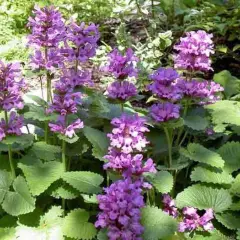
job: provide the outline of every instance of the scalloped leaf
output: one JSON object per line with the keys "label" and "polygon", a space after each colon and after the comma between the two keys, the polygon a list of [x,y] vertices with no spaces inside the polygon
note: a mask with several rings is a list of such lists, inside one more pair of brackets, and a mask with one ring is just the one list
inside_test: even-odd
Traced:
{"label": "scalloped leaf", "polygon": [[65,236],[75,239],[81,239],[85,240],[92,239],[96,236],[97,232],[96,228],[95,227],[93,223],[88,222],[90,216],[89,214],[86,210],[82,209],[76,209],[72,211],[64,218],[63,227],[63,232]]}
{"label": "scalloped leaf", "polygon": [[237,232],[237,240],[240,240],[240,229],[238,229]]}
{"label": "scalloped leaf", "polygon": [[183,148],[180,149],[180,153],[184,156],[194,161],[195,161],[207,164],[211,166],[219,168],[223,168],[224,164],[224,161],[219,154],[210,150],[209,150],[201,145],[196,143],[190,143],[187,147],[187,149],[183,149]]}
{"label": "scalloped leaf", "polygon": [[151,178],[149,178],[150,183],[156,188],[158,192],[163,193],[167,193],[171,191],[173,187],[173,177],[169,172],[165,171],[159,171]]}
{"label": "scalloped leaf", "polygon": [[240,143],[238,142],[227,142],[227,143],[220,147],[217,152],[219,153],[224,160],[225,161],[225,165],[224,168],[226,171],[231,173],[239,169],[240,169]]}
{"label": "scalloped leaf", "polygon": [[223,225],[227,228],[231,230],[235,230],[239,228],[240,228],[240,217],[230,212],[226,212],[228,213],[216,214],[215,215],[216,219]]}
{"label": "scalloped leaf", "polygon": [[72,187],[68,185],[66,184],[68,183],[64,184],[63,185],[58,187],[51,192],[51,196],[58,199],[67,199],[69,200],[74,199],[80,196],[80,195],[77,190],[76,190]]}
{"label": "scalloped leaf", "polygon": [[98,232],[97,239],[98,240],[108,240],[107,231],[105,228],[104,230],[102,229]]}
{"label": "scalloped leaf", "polygon": [[191,180],[196,182],[198,181],[207,183],[224,184],[231,184],[234,180],[232,176],[233,175],[231,175],[225,171],[220,170],[212,168],[211,169],[206,167],[201,166],[197,166],[192,172],[190,178],[191,176]]}
{"label": "scalloped leaf", "polygon": [[182,208],[187,206],[190,207],[194,207],[200,209],[200,210],[205,209],[212,208],[216,212],[221,212],[228,209],[232,203],[231,195],[230,194],[227,190],[214,188],[200,185],[201,184],[197,184],[187,188],[182,192],[177,195],[176,199],[177,207]]}
{"label": "scalloped leaf", "polygon": [[141,221],[144,228],[144,231],[143,236],[144,240],[157,240],[168,237],[174,234],[177,230],[178,225],[176,220],[170,216],[166,214],[160,209],[156,207],[152,207],[148,206],[142,209],[142,214]]}
{"label": "scalloped leaf", "polygon": [[47,162],[43,163],[39,161],[38,163],[31,166],[28,166],[20,163],[18,164],[19,168],[21,168],[25,176],[29,186],[31,193],[35,196],[39,195],[45,191],[52,183],[61,178],[61,177],[64,172],[64,168],[62,163],[54,161]]}
{"label": "scalloped leaf", "polygon": [[109,141],[106,134],[105,133],[93,128],[89,127],[84,127],[83,131],[85,136],[92,145],[93,147],[92,152],[94,157],[98,158],[98,159],[102,160],[103,156],[106,155],[109,144]]}
{"label": "scalloped leaf", "polygon": [[37,95],[27,94],[26,97],[30,99],[36,103],[40,106],[47,107],[48,105],[48,104],[45,100],[38,96]]}
{"label": "scalloped leaf", "polygon": [[60,153],[61,153],[61,148],[58,146],[50,145],[44,142],[38,142],[34,143],[31,149],[31,152],[38,158],[43,160],[48,161],[56,160],[57,158],[57,154]]}
{"label": "scalloped leaf", "polygon": [[1,204],[12,183],[12,179],[10,173],[4,170],[0,170],[0,202]]}
{"label": "scalloped leaf", "polygon": [[205,106],[205,108],[209,110],[211,114],[212,120],[213,123],[219,125],[217,124],[222,124],[226,123],[228,124],[240,126],[240,103],[236,101],[223,100],[221,101],[217,101],[216,103]]}
{"label": "scalloped leaf", "polygon": [[234,181],[234,183],[232,185],[230,190],[233,194],[240,195],[240,174],[238,174]]}
{"label": "scalloped leaf", "polygon": [[35,201],[36,201],[31,195],[28,188],[26,180],[21,176],[19,176],[14,180],[13,185],[14,192],[10,192],[10,191],[6,193],[4,200],[2,204],[3,209],[9,214],[15,216],[21,215],[24,214],[31,212],[35,209]]}
{"label": "scalloped leaf", "polygon": [[98,174],[92,172],[82,171],[78,171],[76,172],[67,172],[63,174],[62,179],[79,191],[83,193],[93,194],[95,193],[99,193],[101,190],[100,185],[103,181],[104,180],[102,176]]}
{"label": "scalloped leaf", "polygon": [[57,136],[60,140],[64,140],[66,142],[70,144],[72,144],[78,141],[79,139],[79,138],[76,134],[71,138],[68,137],[64,135],[60,134],[57,135]]}
{"label": "scalloped leaf", "polygon": [[1,143],[8,145],[18,144],[22,146],[25,145],[29,146],[30,145],[33,143],[34,137],[32,134],[23,134],[19,136],[15,135],[13,135],[7,136],[3,141],[2,139]]}
{"label": "scalloped leaf", "polygon": [[209,232],[203,232],[202,234],[200,233],[195,234],[193,238],[190,239],[195,240],[231,240],[226,236],[222,234],[222,233],[215,229]]}
{"label": "scalloped leaf", "polygon": [[207,128],[208,124],[208,122],[206,118],[196,115],[189,115],[191,116],[186,116],[184,119],[184,123],[187,127],[192,129],[195,130],[199,131],[204,130]]}

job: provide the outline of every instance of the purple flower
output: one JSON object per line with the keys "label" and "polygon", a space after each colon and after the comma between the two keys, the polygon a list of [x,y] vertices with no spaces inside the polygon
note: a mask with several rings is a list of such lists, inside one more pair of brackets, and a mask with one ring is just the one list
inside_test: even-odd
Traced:
{"label": "purple flower", "polygon": [[165,122],[170,120],[179,118],[180,116],[180,107],[179,105],[167,102],[165,103],[160,103],[152,105],[150,109],[150,116],[157,122]]}
{"label": "purple flower", "polygon": [[174,217],[175,219],[178,215],[178,211],[176,207],[175,202],[171,197],[169,194],[163,194],[163,211],[169,215]]}
{"label": "purple flower", "polygon": [[174,46],[174,49],[178,51],[178,52],[179,53],[174,56],[175,66],[176,68],[188,70],[193,71],[205,71],[212,70],[211,65],[210,55],[214,53],[213,47],[213,43],[212,39],[213,35],[209,34],[202,30],[187,32],[186,37],[182,37],[179,44]]}
{"label": "purple flower", "polygon": [[179,76],[177,72],[177,71],[172,68],[158,68],[154,73],[149,76],[149,78],[155,82],[157,82],[164,85],[168,85],[175,81]]}
{"label": "purple flower", "polygon": [[55,94],[53,99],[53,103],[52,103],[47,111],[47,113],[57,112],[63,116],[68,115],[66,114],[76,113],[77,111],[77,106],[81,104],[81,96],[82,96],[80,92],[75,92],[77,93],[68,92],[70,93],[62,94]]}
{"label": "purple flower", "polygon": [[116,49],[113,50],[109,55],[109,64],[103,69],[113,74],[116,78],[122,80],[128,77],[137,77],[137,75],[138,71],[136,67],[136,63],[138,62],[138,58],[134,55],[133,50],[129,48],[128,50],[127,48],[126,54],[125,56],[121,55],[121,53]]}
{"label": "purple flower", "polygon": [[132,181],[129,177],[128,179],[122,180],[117,181],[108,187],[104,189],[105,193],[104,195],[98,195],[97,197],[101,211],[98,215],[98,219],[95,224],[96,227],[104,228],[108,228],[108,236],[110,240],[116,240],[120,239],[125,240],[132,240],[141,239],[140,235],[143,233],[143,228],[140,223],[141,215],[140,209],[144,207],[144,200],[142,194],[142,180]]}
{"label": "purple flower", "polygon": [[114,118],[111,122],[114,127],[112,131],[112,133],[108,134],[108,138],[109,137],[111,142],[111,146],[121,150],[122,153],[130,153],[134,151],[135,150],[140,151],[144,148],[145,148],[148,143],[144,135],[144,133],[149,131],[149,130],[145,125],[146,122],[145,119],[141,118],[136,114],[137,115],[132,115],[122,114],[120,118]]}
{"label": "purple flower", "polygon": [[108,97],[112,99],[127,100],[132,97],[136,95],[137,94],[137,90],[134,84],[131,83],[127,81],[116,81],[114,82],[108,86],[107,91],[107,93]]}
{"label": "purple flower", "polygon": [[113,169],[121,172],[124,176],[139,175],[140,175],[146,172],[156,173],[155,164],[152,159],[149,158],[144,164],[143,159],[143,155],[141,154],[137,154],[133,156],[130,154],[123,153],[119,152],[114,149],[110,149],[108,155],[104,156],[104,158],[108,160],[108,162],[104,164],[104,169]]}
{"label": "purple flower", "polygon": [[197,229],[202,228],[206,231],[212,230],[213,229],[213,225],[210,221],[214,218],[213,211],[212,209],[208,209],[203,216],[200,216],[195,208],[191,207],[185,207],[183,210],[183,220],[179,225],[179,232],[192,231]]}
{"label": "purple flower", "polygon": [[[68,61],[72,62],[76,60],[81,62],[85,62],[86,61],[91,57],[95,56],[97,47],[97,43],[100,37],[99,31],[98,30],[98,26],[92,23],[91,24],[87,26],[84,22],[79,25],[73,22],[68,25],[67,30],[67,35],[66,39],[65,44],[61,51],[64,56],[68,59]],[[71,46],[74,45],[74,47]]]}
{"label": "purple flower", "polygon": [[72,138],[75,134],[75,130],[83,128],[84,126],[83,122],[79,119],[78,119],[71,124],[69,125],[66,124],[66,117],[64,117],[60,116],[56,124],[50,123],[49,124],[50,130],[53,132],[58,133],[62,135],[64,135],[70,138]]}
{"label": "purple flower", "polygon": [[40,8],[36,6],[35,7],[33,13],[35,14],[34,18],[30,17],[27,27],[31,28],[32,33],[29,35],[28,40],[29,38],[29,43],[37,48],[44,47],[58,47],[59,43],[64,39],[65,35],[65,26],[60,12],[52,6],[48,7]]}
{"label": "purple flower", "polygon": [[5,65],[1,60],[0,63],[0,109],[2,109],[8,111],[12,109],[13,108],[18,109],[22,109],[24,105],[23,104],[22,93],[26,86],[23,79],[21,79],[20,65],[18,63],[12,64],[13,63],[7,64]]}
{"label": "purple flower", "polygon": [[176,84],[176,86],[182,93],[184,97],[186,97],[191,98],[196,101],[201,105],[213,103],[219,100],[220,98],[219,93],[225,89],[219,84],[212,81],[208,81],[206,80],[200,81],[194,80],[188,81],[183,79],[179,79]]}
{"label": "purple flower", "polygon": [[3,119],[1,119],[0,124],[0,141],[7,135],[20,135],[22,134],[21,129],[23,126],[23,118],[22,116],[18,116],[17,113],[12,111],[9,118],[8,123]]}

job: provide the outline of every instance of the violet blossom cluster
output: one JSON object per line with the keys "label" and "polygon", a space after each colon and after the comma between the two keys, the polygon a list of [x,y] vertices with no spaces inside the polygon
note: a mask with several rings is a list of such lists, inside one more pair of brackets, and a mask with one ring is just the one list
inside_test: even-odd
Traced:
{"label": "violet blossom cluster", "polygon": [[180,43],[174,46],[174,49],[178,51],[178,53],[174,56],[175,66],[177,68],[192,71],[207,71],[212,70],[211,66],[211,62],[210,55],[214,53],[213,47],[213,43],[212,39],[213,35],[209,34],[202,30],[197,30],[199,31],[195,31],[187,32],[185,37],[180,38]]}
{"label": "violet blossom cluster", "polygon": [[53,102],[49,107],[47,110],[48,115],[49,114],[54,112],[60,114],[56,123],[49,123],[50,130],[53,132],[61,134],[71,138],[75,135],[75,130],[81,129],[84,125],[82,121],[79,119],[76,120],[70,124],[69,125],[68,119],[68,115],[76,113],[78,109],[78,107],[81,103],[81,93],[77,92],[73,92],[73,88],[68,88],[68,86],[66,85],[61,84],[61,82],[57,82],[55,88],[55,93],[53,98]]}
{"label": "violet blossom cluster", "polygon": [[89,24],[91,25],[87,25],[83,22],[79,25],[78,25],[72,21],[67,27],[66,36],[66,38],[64,42],[64,46],[61,50],[61,53],[64,55],[68,62],[75,62],[73,61],[85,62],[90,58],[96,55],[97,43],[100,37],[100,32],[99,34],[98,26],[93,23]]}
{"label": "violet blossom cluster", "polygon": [[8,135],[21,135],[22,133],[20,129],[23,127],[23,117],[17,115],[17,113],[13,110],[22,109],[24,106],[22,97],[22,93],[26,86],[24,81],[21,76],[20,66],[18,63],[12,64],[14,63],[5,64],[0,60],[0,111],[5,111],[5,114],[10,113],[9,119],[5,118],[0,120],[0,141]]}
{"label": "violet blossom cluster", "polygon": [[62,62],[62,58],[60,52],[59,43],[63,41],[65,37],[65,26],[60,12],[52,6],[48,7],[40,8],[36,6],[35,7],[33,12],[35,17],[30,17],[27,26],[31,29],[31,33],[28,38],[28,44],[35,49],[34,55],[30,56],[31,61],[30,65],[35,69],[43,69],[52,70]]}
{"label": "violet blossom cluster", "polygon": [[140,210],[144,205],[144,199],[142,195],[142,180],[140,179],[133,181],[129,178],[123,180],[119,180],[110,185],[110,187],[104,189],[105,195],[98,195],[97,197],[101,211],[98,216],[98,219],[95,224],[96,227],[107,228],[108,230],[108,236],[109,240],[116,240],[120,239],[125,240],[139,240],[143,239],[140,236],[143,232],[144,229],[140,223],[141,214]]}
{"label": "violet blossom cluster", "polygon": [[129,77],[137,77],[137,75],[138,71],[136,67],[136,63],[138,62],[138,58],[134,55],[133,50],[129,48],[126,52],[126,55],[124,56],[116,49],[113,50],[109,55],[109,61],[108,65],[104,68],[104,70],[112,74],[116,79],[116,81],[115,81],[108,86],[107,91],[106,93],[109,98],[113,99],[117,99],[121,101],[125,101],[134,96],[137,94],[137,90],[134,84],[126,80]]}
{"label": "violet blossom cluster", "polygon": [[119,118],[114,118],[111,123],[114,127],[111,133],[107,134],[110,140],[110,145],[108,154],[104,157],[108,162],[104,164],[104,169],[111,169],[117,171],[122,174],[124,180],[119,180],[111,185],[110,187],[105,189],[105,194],[97,197],[99,204],[99,208],[103,211],[99,213],[97,222],[95,224],[96,227],[107,228],[108,232],[108,236],[110,240],[116,240],[121,239],[130,240],[143,239],[139,236],[143,233],[143,228],[140,223],[140,209],[144,206],[144,202],[142,194],[143,190],[151,188],[151,185],[143,180],[142,174],[146,172],[156,173],[155,165],[152,159],[149,158],[145,163],[143,160],[143,155],[136,152],[142,152],[148,143],[149,143],[144,135],[144,134],[150,130],[146,127],[146,120],[138,116],[137,114],[133,115],[122,114]]}
{"label": "violet blossom cluster", "polygon": [[[198,210],[196,208],[190,207],[184,207],[182,211],[182,220],[179,224],[178,229],[179,232],[185,232],[189,231],[190,232],[196,230],[202,230],[209,231],[213,230],[214,227],[211,221],[213,218],[214,220],[214,214],[212,209],[207,209],[203,215],[202,216],[198,214]],[[164,194],[163,197],[163,211],[167,214],[175,218],[176,218],[180,215],[174,201],[169,194]]]}

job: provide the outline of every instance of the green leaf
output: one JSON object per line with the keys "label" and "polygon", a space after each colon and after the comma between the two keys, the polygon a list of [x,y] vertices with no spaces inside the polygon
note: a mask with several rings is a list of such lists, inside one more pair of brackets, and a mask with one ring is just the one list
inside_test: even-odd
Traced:
{"label": "green leaf", "polygon": [[49,161],[57,159],[57,156],[55,156],[59,153],[61,153],[61,148],[58,146],[50,145],[44,142],[36,142],[38,143],[34,143],[31,149],[31,152],[34,153],[37,158],[47,161]]}
{"label": "green leaf", "polygon": [[236,50],[240,49],[240,44],[238,44],[233,47],[233,51],[238,51]]}
{"label": "green leaf", "polygon": [[101,175],[91,172],[81,171],[77,171],[79,172],[67,172],[63,174],[62,179],[79,191],[83,193],[94,194],[92,193],[97,193],[101,191],[101,188],[98,186],[103,182],[103,178]]}
{"label": "green leaf", "polygon": [[18,144],[23,145],[28,144],[32,144],[34,139],[34,136],[30,134],[22,134],[24,135],[16,136],[17,135],[8,136],[3,140],[2,141],[3,144],[9,145]]}
{"label": "green leaf", "polygon": [[101,160],[102,160],[103,156],[107,153],[107,150],[109,145],[109,141],[105,133],[102,132],[96,129],[88,127],[84,127],[83,131],[86,137],[93,147],[92,152],[93,152],[93,156]]}
{"label": "green leaf", "polygon": [[240,240],[240,229],[238,229],[237,232],[237,240]]}
{"label": "green leaf", "polygon": [[60,186],[56,188],[51,192],[51,196],[58,199],[74,199],[78,197],[79,195],[80,197],[80,193],[75,189],[71,186],[66,183],[62,183],[62,186]]}
{"label": "green leaf", "polygon": [[216,214],[215,215],[216,219],[227,228],[231,230],[235,230],[239,228],[240,228],[240,217],[230,212],[226,212],[228,213]]}
{"label": "green leaf", "polygon": [[21,215],[24,214],[31,212],[35,209],[35,200],[31,195],[28,188],[27,184],[24,178],[20,176],[19,176],[14,180],[13,184],[13,188],[16,192],[7,192],[7,193],[2,204],[3,209],[9,214],[15,216]]}
{"label": "green leaf", "polygon": [[206,232],[195,234],[193,238],[190,239],[194,240],[231,240],[226,236],[222,234],[222,233],[215,229],[209,232]]}
{"label": "green leaf", "polygon": [[17,225],[17,221],[18,219],[19,218],[8,215],[4,215],[6,216],[1,217],[0,222],[0,228],[6,228],[15,227]]}
{"label": "green leaf", "polygon": [[227,172],[231,173],[240,169],[240,143],[238,142],[227,142],[227,143],[220,147],[217,152],[221,155],[222,159],[225,161],[225,165],[224,168]]}
{"label": "green leaf", "polygon": [[195,161],[207,164],[211,166],[219,168],[223,168],[224,164],[224,162],[220,155],[218,153],[211,151],[199,144],[195,143],[190,143],[187,147],[187,149],[180,149],[180,153],[184,156],[194,161]]}
{"label": "green leaf", "polygon": [[234,183],[232,185],[230,190],[233,194],[240,195],[240,174],[238,174],[234,181]]}
{"label": "green leaf", "polygon": [[173,187],[173,177],[169,172],[165,171],[159,171],[151,178],[149,178],[150,183],[152,183],[155,188],[156,188],[158,192],[163,193],[167,193],[171,191]]}
{"label": "green leaf", "polygon": [[224,88],[224,93],[226,94],[227,98],[232,96],[238,93],[240,89],[240,80],[233,76],[232,76],[230,72],[226,70],[224,70],[214,75],[213,80],[218,83],[222,85]]}
{"label": "green leaf", "polygon": [[217,101],[216,103],[205,106],[206,109],[210,111],[213,123],[218,125],[219,124],[225,124],[223,123],[230,124],[240,126],[240,103],[236,101],[233,101],[224,100],[220,101]]}
{"label": "green leaf", "polygon": [[52,183],[61,178],[61,176],[64,172],[64,168],[62,163],[54,161],[49,161],[51,162],[47,162],[43,163],[39,162],[36,164],[32,166],[28,166],[20,163],[19,166],[22,170],[25,176],[27,181],[30,188],[31,193],[36,196],[39,195],[45,191]]}
{"label": "green leaf", "polygon": [[143,238],[146,240],[157,240],[168,237],[172,235],[177,231],[177,227],[178,225],[176,220],[170,216],[166,214],[160,209],[156,207],[152,207],[148,206],[142,209],[142,214],[141,221],[144,228]]}
{"label": "green leaf", "polygon": [[1,204],[12,183],[12,179],[10,173],[9,173],[6,171],[0,170],[0,202]]}
{"label": "green leaf", "polygon": [[81,195],[83,198],[85,203],[94,204],[98,204],[98,202],[97,198],[95,194],[91,195],[81,194]]}
{"label": "green leaf", "polygon": [[108,240],[107,231],[105,228],[103,231],[103,229],[99,231],[97,236],[97,240]]}
{"label": "green leaf", "polygon": [[203,117],[196,115],[192,116],[186,116],[184,119],[184,124],[188,127],[194,130],[201,131],[199,130],[204,130],[206,129],[208,125],[208,121]]}
{"label": "green leaf", "polygon": [[3,240],[17,240],[17,238],[15,238],[15,228],[0,228],[0,239]]}
{"label": "green leaf", "polygon": [[66,142],[70,144],[72,144],[78,141],[79,139],[79,138],[76,134],[71,138],[68,137],[64,135],[60,134],[57,135],[57,136],[60,140],[64,140]]}
{"label": "green leaf", "polygon": [[86,210],[82,209],[76,209],[72,211],[64,218],[63,227],[63,232],[65,236],[76,239],[81,239],[85,240],[91,239],[95,237],[97,233],[97,231],[93,224],[88,222],[89,217],[89,213]]}
{"label": "green leaf", "polygon": [[182,192],[177,195],[176,200],[177,206],[180,208],[186,207],[186,206],[190,207],[194,207],[200,209],[200,210],[205,209],[212,208],[216,212],[221,212],[228,209],[231,205],[232,201],[231,197],[228,191],[224,189],[218,189],[210,187],[199,185],[201,184],[197,184],[187,188]]}
{"label": "green leaf", "polygon": [[191,176],[191,180],[196,182],[198,181],[207,183],[224,184],[230,184],[232,183],[234,179],[233,178],[230,174],[225,171],[219,170],[220,169],[209,168],[201,166],[198,166],[192,171]]}
{"label": "green leaf", "polygon": [[38,96],[29,94],[27,94],[26,97],[31,99],[32,100],[40,106],[47,107],[48,105],[48,103],[43,99]]}

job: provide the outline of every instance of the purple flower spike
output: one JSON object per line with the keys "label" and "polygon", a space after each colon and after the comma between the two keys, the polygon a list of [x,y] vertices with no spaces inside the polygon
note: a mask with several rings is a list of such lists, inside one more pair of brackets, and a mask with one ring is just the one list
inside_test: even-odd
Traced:
{"label": "purple flower spike", "polygon": [[179,44],[173,48],[179,52],[174,56],[175,66],[176,68],[188,70],[193,71],[207,71],[212,70],[211,65],[210,55],[214,53],[213,47],[213,43],[212,39],[213,35],[209,34],[202,30],[198,30],[200,31],[194,31],[188,32],[186,33],[186,37],[182,37]]}
{"label": "purple flower spike", "polygon": [[45,47],[58,47],[59,43],[60,42],[64,39],[65,35],[65,26],[60,12],[52,6],[48,7],[40,8],[36,6],[35,7],[33,13],[35,14],[34,18],[30,17],[29,20],[28,25],[27,25],[32,31],[28,38],[29,40],[29,44],[35,46],[36,48]]}
{"label": "purple flower spike", "polygon": [[49,124],[50,130],[53,132],[58,133],[62,135],[64,135],[70,138],[72,138],[75,134],[75,130],[83,128],[84,126],[83,122],[79,119],[78,119],[71,124],[67,126],[66,124],[65,117],[60,116],[56,124],[50,123]]}
{"label": "purple flower spike", "polygon": [[107,89],[107,94],[109,98],[114,99],[123,100],[125,101],[134,96],[137,95],[137,90],[134,84],[131,83],[127,81],[116,81],[111,84],[110,85]]}
{"label": "purple flower spike", "polygon": [[128,179],[117,181],[108,187],[104,189],[105,193],[104,195],[98,195],[97,197],[101,211],[98,215],[98,219],[95,224],[96,227],[104,228],[108,228],[108,236],[109,240],[116,240],[120,239],[125,240],[138,240],[143,239],[139,236],[143,233],[143,228],[140,223],[141,215],[140,209],[144,207],[144,200],[142,194],[142,180],[133,181]]}
{"label": "purple flower spike", "polygon": [[175,202],[171,197],[169,194],[163,194],[163,204],[164,206],[163,211],[169,215],[174,217],[175,219],[178,215],[178,211],[176,207]]}
{"label": "purple flower spike", "polygon": [[138,71],[136,67],[136,63],[138,62],[138,58],[134,55],[133,50],[129,48],[128,50],[127,48],[126,54],[125,56],[121,55],[121,53],[116,49],[113,50],[109,55],[109,64],[103,69],[113,74],[117,79],[122,80],[127,78],[128,77],[137,77],[137,75]]}
{"label": "purple flower spike", "polygon": [[145,148],[148,143],[144,135],[144,133],[149,131],[149,130],[145,125],[146,121],[142,118],[141,118],[137,115],[131,115],[121,114],[123,115],[119,118],[114,118],[111,122],[114,127],[115,125],[115,128],[113,128],[112,133],[108,134],[108,138],[109,137],[111,142],[111,146],[121,150],[122,153],[130,153],[134,151],[135,150],[140,151],[144,148]]}
{"label": "purple flower spike", "polygon": [[167,103],[162,103],[154,104],[150,109],[150,114],[153,119],[157,122],[164,122],[168,121],[172,119],[176,119],[180,117],[180,106],[176,104],[171,104],[173,103],[165,102]]}

